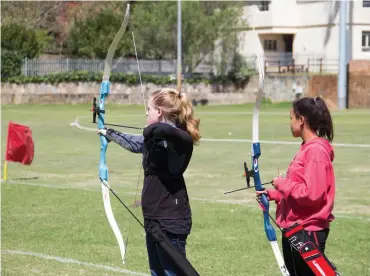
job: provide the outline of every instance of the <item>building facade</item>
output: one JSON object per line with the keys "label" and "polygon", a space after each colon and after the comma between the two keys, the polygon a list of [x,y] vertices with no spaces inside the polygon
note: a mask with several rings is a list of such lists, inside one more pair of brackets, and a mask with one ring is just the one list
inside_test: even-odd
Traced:
{"label": "building facade", "polygon": [[[325,60],[324,66],[330,67],[328,71],[337,71],[339,52],[339,25],[340,1],[329,0],[325,1],[279,0],[271,1],[246,1],[242,18],[248,27],[239,31],[239,38],[241,42],[240,53],[245,56],[249,56],[258,54],[264,57],[268,65],[273,66],[279,65],[284,66],[291,64],[294,58],[294,64],[307,68],[311,67],[310,72],[319,70],[317,62],[321,59]],[[356,0],[347,2],[347,16],[348,60],[355,59],[370,59],[370,1]]]}

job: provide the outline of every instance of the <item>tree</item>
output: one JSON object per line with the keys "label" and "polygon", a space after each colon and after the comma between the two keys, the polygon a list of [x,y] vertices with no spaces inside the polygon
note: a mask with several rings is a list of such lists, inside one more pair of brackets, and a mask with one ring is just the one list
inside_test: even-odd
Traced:
{"label": "tree", "polygon": [[[68,50],[71,54],[80,57],[105,59],[107,51],[122,22],[122,16],[110,9],[105,9],[97,15],[90,17],[85,20],[77,20],[71,30],[67,42],[67,46]],[[128,48],[132,45],[127,45],[128,41],[126,35],[125,39],[122,39],[116,51],[116,54],[121,55]]]}
{"label": "tree", "polygon": [[53,36],[56,40],[63,29],[59,21],[60,16],[64,14],[62,13],[69,3],[69,1],[2,1],[1,11],[2,13],[2,24],[8,25],[12,24],[23,25],[30,29],[37,30],[39,39],[44,39],[39,41],[44,45],[45,50],[51,42],[53,42],[52,38]]}
{"label": "tree", "polygon": [[[236,38],[236,27],[240,25],[239,21],[242,11],[240,2],[221,2],[182,1],[182,39],[183,61],[187,68],[187,73],[191,71],[208,58],[211,62],[216,48],[222,45],[223,51],[232,55],[236,53],[236,49],[238,42]],[[177,50],[177,2],[165,1],[150,1],[146,2],[135,2],[132,6],[131,16],[128,27],[128,33],[134,32],[140,57],[157,59],[170,58],[175,59]],[[99,14],[93,13],[90,17],[77,19],[69,34],[68,49],[71,54],[82,57],[97,58],[105,58],[106,52],[122,21],[126,6],[121,4],[110,9],[99,9]],[[120,44],[116,54],[129,56],[134,54],[133,45],[131,35],[125,35]]]}
{"label": "tree", "polygon": [[[223,44],[223,52],[235,52],[238,42],[235,34],[237,28],[241,24],[239,21],[242,11],[240,2],[229,2],[231,3],[219,2],[182,1],[182,44],[183,60],[190,72],[207,58],[212,60],[215,51],[219,44]],[[177,2],[158,1],[160,2],[141,2],[134,7],[131,24],[131,28],[135,31],[139,52],[147,57],[159,59],[164,58],[175,58],[177,46]]]}
{"label": "tree", "polygon": [[63,50],[64,44],[70,29],[71,24],[73,24],[74,19],[80,18],[85,18],[94,14],[99,10],[119,6],[123,2],[101,1],[98,2],[90,1],[9,1],[1,1],[2,24],[20,24],[39,31],[41,36],[46,38],[43,42],[49,48],[55,50],[59,47],[59,51]]}
{"label": "tree", "polygon": [[33,58],[38,56],[42,50],[42,43],[38,43],[37,34],[35,30],[26,28],[25,26],[17,24],[8,24],[6,25],[2,25],[1,28],[2,39],[1,40],[1,48],[19,53],[22,57]]}
{"label": "tree", "polygon": [[13,24],[15,23],[27,26],[27,27],[37,29],[43,29],[49,31],[55,29],[56,19],[68,3],[70,1],[1,1],[2,24]]}

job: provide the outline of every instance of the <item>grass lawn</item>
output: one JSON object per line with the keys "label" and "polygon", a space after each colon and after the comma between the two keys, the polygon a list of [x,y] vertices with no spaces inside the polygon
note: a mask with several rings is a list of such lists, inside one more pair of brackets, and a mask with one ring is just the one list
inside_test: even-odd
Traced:
{"label": "grass lawn", "polygon": [[[143,231],[111,194],[113,212],[125,239],[129,235],[126,264],[121,264],[118,246],[105,215],[98,176],[99,149],[100,143],[97,135],[93,132],[69,126],[78,115],[81,126],[93,128],[88,105],[24,105],[20,106],[2,106],[2,159],[4,155],[8,121],[12,120],[31,127],[35,144],[35,158],[31,166],[9,163],[9,182],[1,183],[1,242],[3,275],[129,275],[129,271],[149,274],[144,235]],[[188,258],[201,275],[281,275],[264,232],[262,214],[254,199],[254,192],[250,190],[224,196],[225,191],[246,186],[243,177],[243,162],[250,160],[250,142],[236,141],[203,141],[195,149],[191,163],[185,174],[193,213],[193,230],[188,239],[187,250]],[[341,112],[333,112],[335,131],[334,143],[355,145],[335,146],[335,168],[337,192],[334,213],[336,218],[332,224],[327,246],[327,255],[337,266],[342,275],[370,275],[369,260],[367,254],[370,250],[369,234],[370,224],[370,147],[358,147],[359,143],[370,145],[370,110],[350,110]],[[201,118],[201,133],[203,138],[226,139],[251,139],[253,105],[197,106],[195,114]],[[131,205],[134,201],[141,163],[141,156],[132,154],[115,144],[109,144],[107,152],[110,185],[126,203]],[[271,105],[262,104],[260,116],[260,139],[264,141],[277,141],[300,142],[291,137],[289,126],[289,104]],[[287,144],[262,143],[260,166],[262,181],[267,182],[277,174],[277,168],[284,172],[298,149],[299,145]],[[106,122],[143,126],[145,122],[142,106],[121,106],[109,104],[107,108]],[[133,211],[142,219],[141,209],[133,207]]]}

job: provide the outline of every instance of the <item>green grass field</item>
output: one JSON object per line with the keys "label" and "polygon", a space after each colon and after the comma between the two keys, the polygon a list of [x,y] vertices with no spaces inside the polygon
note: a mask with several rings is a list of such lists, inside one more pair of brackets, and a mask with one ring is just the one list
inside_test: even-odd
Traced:
{"label": "green grass field", "polygon": [[[118,246],[105,215],[98,177],[99,141],[96,133],[69,126],[78,115],[82,126],[92,128],[90,106],[86,105],[67,106],[34,105],[30,106],[2,106],[2,160],[4,156],[8,120],[31,126],[35,144],[35,157],[32,166],[9,163],[9,182],[2,182],[1,234],[2,266],[3,275],[124,275],[135,272],[149,274],[143,230],[112,195],[111,200],[114,213],[124,237],[129,236],[126,264],[121,264]],[[226,195],[222,193],[228,190],[244,187],[243,162],[250,159],[250,142],[237,142],[203,141],[195,149],[186,177],[193,213],[193,230],[188,239],[187,250],[188,258],[201,275],[281,275],[264,232],[262,215],[252,190]],[[370,275],[369,260],[370,243],[369,239],[370,219],[370,110],[351,110],[333,113],[335,132],[334,143],[355,145],[335,146],[336,200],[334,212],[336,218],[332,224],[327,246],[327,255],[337,266],[342,275]],[[252,105],[197,107],[196,113],[201,119],[201,132],[203,138],[228,139],[251,139]],[[141,156],[132,154],[114,144],[110,144],[107,153],[107,162],[109,169],[109,182],[112,187],[127,204],[133,204],[140,168]],[[270,105],[263,104],[260,116],[260,140],[300,142],[291,137],[289,126],[289,104]],[[262,143],[262,155],[260,159],[262,181],[270,181],[277,173],[277,168],[284,172],[300,146],[294,144]],[[142,106],[127,106],[107,105],[107,122],[142,126],[145,121]],[[140,207],[132,210],[142,219]],[[367,147],[358,147],[359,144],[367,144]]]}

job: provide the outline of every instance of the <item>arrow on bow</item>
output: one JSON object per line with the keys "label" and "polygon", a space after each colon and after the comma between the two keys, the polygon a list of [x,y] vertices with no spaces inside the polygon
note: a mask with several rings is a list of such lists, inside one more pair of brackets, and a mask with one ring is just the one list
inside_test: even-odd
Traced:
{"label": "arrow on bow", "polygon": [[[258,162],[259,158],[261,155],[261,149],[259,139],[259,112],[260,104],[262,99],[264,84],[264,68],[262,63],[259,57],[257,55],[257,59],[259,66],[259,88],[253,114],[252,143],[251,156],[252,154],[252,173],[245,173],[247,184],[249,186],[250,177],[253,177],[255,190],[258,191],[263,191],[264,189],[261,181]],[[266,195],[262,194],[259,199],[259,203],[263,211],[264,225],[265,232],[268,240],[269,240],[277,262],[282,274],[285,276],[289,276],[290,275],[286,267],[281,253],[277,242],[276,233],[270,222],[269,213],[269,202]],[[249,172],[247,165],[245,162],[245,168],[246,172]]]}
{"label": "arrow on bow", "polygon": [[[246,177],[247,187],[241,188],[226,192],[223,194],[228,194],[244,190],[252,188],[256,187],[255,186],[251,186],[250,183],[250,178],[254,176],[254,170],[248,170],[247,164],[248,163],[244,162],[244,171],[245,171],[243,176]],[[273,183],[273,181],[269,181],[269,182],[263,183],[260,185],[268,185]]]}
{"label": "arrow on bow", "polygon": [[[96,97],[94,97],[93,100],[93,104],[91,110],[93,113],[93,118],[92,123],[96,124],[96,116],[102,114],[100,113],[104,114],[105,112],[105,110],[100,110],[100,108],[96,103]],[[113,126],[125,128],[140,130],[143,130],[143,128],[130,126],[117,124],[105,123],[103,124],[106,126]]]}
{"label": "arrow on bow", "polygon": [[[114,233],[118,243],[121,255],[122,263],[125,264],[125,256],[126,250],[122,235],[113,214],[110,202],[110,194],[108,180],[108,169],[106,163],[106,152],[108,144],[108,140],[104,135],[100,134],[100,145],[101,143],[100,152],[99,175],[100,178],[105,211],[110,225]],[[130,6],[128,3],[127,5],[125,16],[120,28],[114,38],[108,50],[104,65],[104,69],[103,78],[100,89],[99,108],[99,112],[94,112],[93,117],[93,121],[96,121],[96,114],[98,118],[98,129],[105,129],[105,100],[110,91],[110,84],[109,79],[114,55],[116,48],[126,29],[128,24],[130,13]]]}

